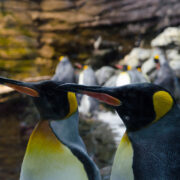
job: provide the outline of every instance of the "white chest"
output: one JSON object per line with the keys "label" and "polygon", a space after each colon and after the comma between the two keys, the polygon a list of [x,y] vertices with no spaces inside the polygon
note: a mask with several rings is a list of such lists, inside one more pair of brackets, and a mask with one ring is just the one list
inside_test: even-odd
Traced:
{"label": "white chest", "polygon": [[68,148],[59,142],[55,136],[50,130],[51,129],[47,127],[46,128],[47,124],[40,124],[35,130],[31,136],[28,145],[25,156],[23,162],[21,171],[20,180],[76,180],[88,180],[87,175],[84,169],[83,165],[72,153]]}
{"label": "white chest", "polygon": [[129,74],[127,72],[123,72],[119,74],[117,78],[116,85],[117,86],[121,86],[126,85],[131,83],[131,80]]}
{"label": "white chest", "polygon": [[79,109],[79,113],[80,112],[84,114],[89,114],[90,113],[90,109],[91,105],[89,99],[89,98],[87,95],[83,95]]}
{"label": "white chest", "polygon": [[79,79],[78,84],[83,85],[84,83],[84,75],[82,71],[79,75]]}
{"label": "white chest", "polygon": [[125,133],[122,139],[116,152],[112,169],[111,178],[111,180],[133,180],[134,178],[132,166],[133,162],[133,151],[132,146],[128,138],[126,133]]}

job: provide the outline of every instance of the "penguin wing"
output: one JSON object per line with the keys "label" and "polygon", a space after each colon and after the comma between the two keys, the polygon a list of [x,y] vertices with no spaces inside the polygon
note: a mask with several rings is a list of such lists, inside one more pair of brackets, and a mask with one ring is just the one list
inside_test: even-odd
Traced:
{"label": "penguin wing", "polygon": [[80,149],[74,144],[74,145],[72,144],[70,145],[68,145],[72,152],[82,163],[83,164],[88,176],[89,180],[98,180],[102,179],[100,177],[99,171],[97,167],[93,161],[87,154],[88,153],[86,153]]}
{"label": "penguin wing", "polygon": [[88,86],[93,85],[97,85],[97,81],[96,78],[95,73],[92,68],[89,67],[88,69],[84,70],[84,74],[83,83],[85,85],[90,85]]}
{"label": "penguin wing", "polygon": [[130,71],[128,71],[129,76],[130,74],[131,79],[131,83],[142,83],[147,82],[147,81],[143,75],[135,69],[134,69]]}

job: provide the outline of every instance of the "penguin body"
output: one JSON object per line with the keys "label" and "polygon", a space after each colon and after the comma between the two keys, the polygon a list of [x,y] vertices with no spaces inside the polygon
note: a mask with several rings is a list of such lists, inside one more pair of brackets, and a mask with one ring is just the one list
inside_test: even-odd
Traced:
{"label": "penguin body", "polygon": [[68,57],[65,57],[63,56],[59,58],[59,62],[60,61],[57,66],[55,71],[55,75],[53,76],[52,80],[61,81],[69,83],[71,83],[75,82],[75,71]]}
{"label": "penguin body", "polygon": [[136,69],[132,69],[131,71],[128,71],[128,73],[131,79],[131,83],[144,83],[149,81],[143,76],[143,74]]}
{"label": "penguin body", "polygon": [[180,147],[180,132],[179,134],[180,123],[180,109],[175,105],[172,110],[156,123],[152,125],[146,129],[139,130],[138,132],[133,132],[127,133],[130,139],[133,147],[133,167],[134,175],[135,179],[174,179],[179,179],[180,177]]}
{"label": "penguin body", "polygon": [[176,78],[174,73],[170,67],[167,62],[164,62],[160,67],[157,73],[156,77],[154,81],[154,83],[161,86],[165,88],[171,92],[173,93],[173,92],[175,88],[175,83],[174,83]]}
{"label": "penguin body", "polygon": [[79,134],[78,125],[79,118],[78,117],[78,107],[76,97],[74,93],[61,91],[58,87],[63,82],[52,81],[52,80],[35,83],[26,83],[18,81],[8,79],[4,78],[0,78],[0,83],[10,87],[22,93],[32,96],[36,106],[40,113],[41,119],[42,119],[36,127],[30,137],[26,151],[23,161],[21,169],[20,180],[68,180],[72,179],[81,180],[99,180],[101,179],[99,171],[95,164],[88,155],[84,144]]}
{"label": "penguin body", "polygon": [[95,72],[97,73],[95,73],[98,84],[99,85],[104,85],[105,82],[106,84],[106,82],[115,72],[114,68],[113,68],[109,66],[104,66],[102,67]]}
{"label": "penguin body", "polygon": [[157,179],[164,179],[168,180],[180,178],[180,130],[179,132],[180,124],[180,108],[177,104],[171,93],[162,87],[149,83],[142,83],[140,84],[134,84],[113,88],[93,86],[80,86],[71,84],[63,85],[61,86],[66,90],[70,90],[73,92],[77,92],[89,95],[105,102],[108,104],[113,106],[123,121],[127,129],[121,141],[117,150],[112,168],[111,180],[123,180],[144,179],[148,180]]}
{"label": "penguin body", "polygon": [[165,88],[171,92],[174,96],[179,104],[180,100],[180,85],[178,81],[178,79],[166,60],[165,61],[165,58],[163,62],[160,62],[159,57],[157,54],[154,58],[154,60],[156,64],[157,67],[157,71],[155,79],[153,83],[161,86]]}
{"label": "penguin body", "polygon": [[95,73],[91,67],[86,65],[85,65],[82,72],[81,71],[80,76],[78,84],[91,85],[97,85],[97,81],[96,78]]}
{"label": "penguin body", "polygon": [[[91,116],[95,114],[98,110],[99,106],[99,102],[95,99],[88,96],[78,96],[80,100],[79,112],[87,116]],[[95,73],[92,68],[86,65],[85,64],[84,69],[80,74],[79,76],[79,80],[78,84],[87,85],[97,85],[97,81],[96,78]]]}

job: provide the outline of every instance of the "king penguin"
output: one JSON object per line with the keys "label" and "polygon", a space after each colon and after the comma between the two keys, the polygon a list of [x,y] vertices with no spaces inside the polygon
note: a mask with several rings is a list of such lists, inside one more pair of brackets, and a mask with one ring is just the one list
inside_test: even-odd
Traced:
{"label": "king penguin", "polygon": [[0,77],[0,83],[10,87],[21,93],[24,93],[33,97],[35,103],[40,113],[42,119],[37,125],[31,135],[29,140],[23,161],[21,169],[20,180],[99,180],[101,179],[100,175],[99,170],[95,164],[88,155],[84,144],[79,134],[78,127],[78,107],[76,97],[74,93],[61,91],[58,87],[63,82],[52,81],[54,80],[45,81],[34,83],[27,83],[23,82]]}
{"label": "king penguin", "polygon": [[59,58],[59,62],[56,68],[55,73],[55,74],[52,78],[52,80],[61,81],[63,81],[69,83],[74,83],[75,81],[75,71],[68,57],[64,56],[60,56]]}
{"label": "king penguin", "polygon": [[[99,109],[99,103],[96,99],[86,96],[78,96],[79,98],[80,104],[79,108],[79,112],[86,116],[91,117],[96,115]],[[94,70],[89,66],[84,64],[82,72],[79,75],[79,79],[78,84],[93,86],[91,85],[97,85],[97,82]]]}
{"label": "king penguin", "polygon": [[157,73],[155,79],[153,83],[161,86],[165,88],[171,92],[175,97],[178,102],[179,104],[180,102],[180,85],[178,81],[178,79],[173,71],[169,65],[166,59],[164,57],[164,62],[161,62],[158,54],[154,56],[154,61],[156,65]]}
{"label": "king penguin", "polygon": [[180,179],[180,126],[180,109],[170,92],[163,88],[157,85],[149,83],[143,83],[139,84],[132,84],[113,88],[94,86],[82,86],[74,84],[68,84],[60,86],[62,89],[70,91],[89,95],[98,99],[114,107],[118,114],[122,119],[127,129],[119,145],[115,155],[114,162],[112,167],[111,180],[131,180],[135,179],[142,180],[163,180]]}

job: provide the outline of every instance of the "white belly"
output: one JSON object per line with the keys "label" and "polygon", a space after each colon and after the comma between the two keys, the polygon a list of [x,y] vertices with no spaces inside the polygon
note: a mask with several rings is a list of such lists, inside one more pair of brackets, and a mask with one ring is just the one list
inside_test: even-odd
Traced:
{"label": "white belly", "polygon": [[131,80],[129,74],[127,72],[123,72],[119,74],[117,78],[116,85],[117,86],[121,86],[126,85],[131,83]]}
{"label": "white belly", "polygon": [[83,113],[81,114],[85,114],[89,115],[90,113],[90,109],[91,103],[90,105],[89,97],[87,95],[83,95],[79,108],[79,112]]}
{"label": "white belly", "polygon": [[79,75],[79,79],[78,84],[83,85],[84,83],[84,75],[82,71]]}
{"label": "white belly", "polygon": [[49,126],[46,122],[41,122],[38,126],[34,131],[30,138],[26,152],[23,162],[21,171],[20,180],[88,180],[87,175],[85,171],[82,163],[73,155],[71,151],[58,140],[52,132]]}

